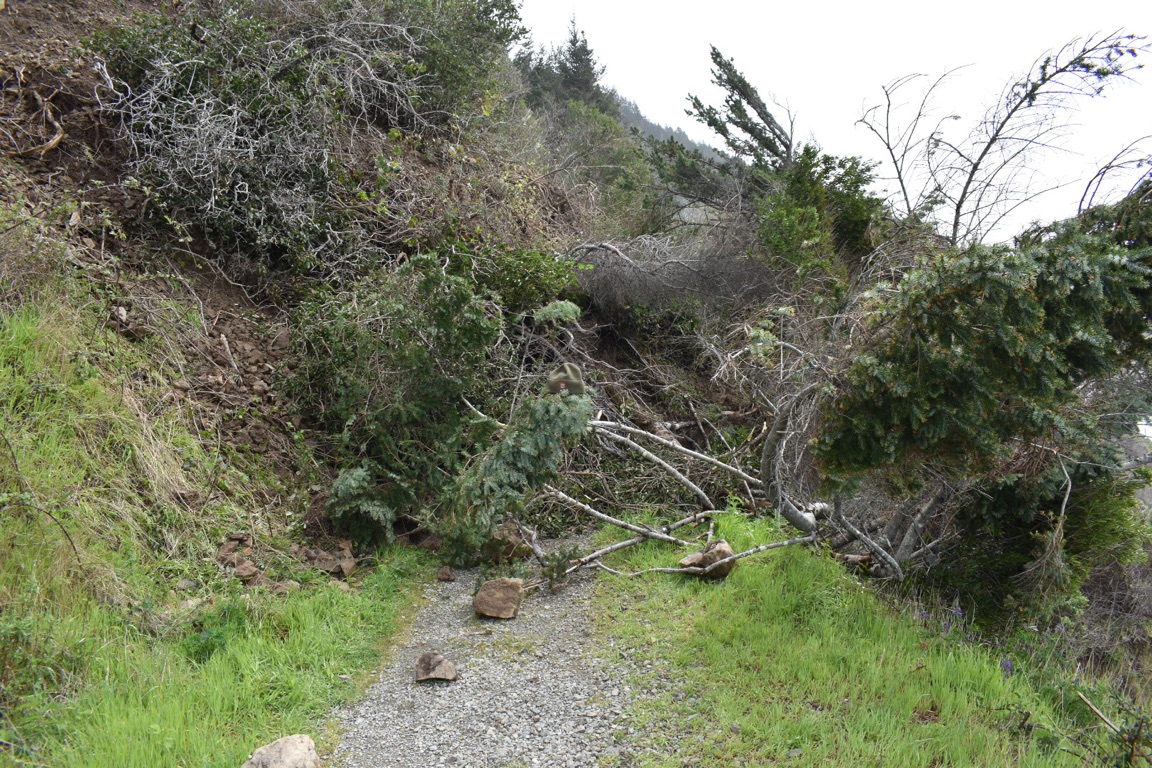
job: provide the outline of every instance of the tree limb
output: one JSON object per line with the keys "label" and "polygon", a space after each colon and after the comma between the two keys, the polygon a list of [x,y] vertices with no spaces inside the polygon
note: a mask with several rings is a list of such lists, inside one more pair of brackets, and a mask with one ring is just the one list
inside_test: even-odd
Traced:
{"label": "tree limb", "polygon": [[681,540],[657,530],[633,524],[610,516],[596,510],[592,507],[577,500],[549,485],[545,485],[545,493],[563,502],[573,508],[597,519],[642,535],[648,538],[652,538],[683,546],[690,546],[689,542]]}
{"label": "tree limb", "polygon": [[811,543],[815,541],[815,536],[811,535],[779,542],[775,542],[758,546],[730,556],[712,563],[705,567],[659,568],[649,568],[626,575],[635,576],[652,572],[697,575],[706,575],[721,566],[765,551],[803,543]]}

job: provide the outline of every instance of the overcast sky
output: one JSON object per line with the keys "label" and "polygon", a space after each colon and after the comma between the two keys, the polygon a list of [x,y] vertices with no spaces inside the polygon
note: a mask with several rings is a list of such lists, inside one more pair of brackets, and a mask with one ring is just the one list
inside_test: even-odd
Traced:
{"label": "overcast sky", "polygon": [[[712,141],[707,130],[684,115],[688,93],[701,96],[706,103],[719,104],[722,98],[710,83],[709,45],[716,45],[766,97],[771,96],[791,109],[797,119],[796,138],[817,142],[827,153],[880,158],[882,147],[864,127],[855,124],[865,109],[882,98],[881,85],[913,72],[934,76],[963,66],[937,103],[942,111],[959,115],[966,125],[976,120],[1010,80],[1023,74],[1039,56],[1077,37],[1119,31],[1152,35],[1152,1],[1038,2],[975,0],[952,4],[898,1],[769,3],[752,0],[712,0],[705,2],[618,0],[522,0],[522,16],[537,46],[562,44],[573,16],[605,70],[604,82],[638,104],[645,116],[659,123],[682,127],[695,139]],[[1044,162],[1044,171],[1055,180],[1085,179],[1128,143],[1152,132],[1152,53],[1144,56],[1148,68],[1135,74],[1134,82],[1118,83],[1101,98],[1083,101],[1073,119],[1077,126],[1067,142],[1070,152]],[[1012,232],[1035,217],[1045,220],[1073,215],[1083,187],[1082,181],[1043,199],[1012,222]]]}

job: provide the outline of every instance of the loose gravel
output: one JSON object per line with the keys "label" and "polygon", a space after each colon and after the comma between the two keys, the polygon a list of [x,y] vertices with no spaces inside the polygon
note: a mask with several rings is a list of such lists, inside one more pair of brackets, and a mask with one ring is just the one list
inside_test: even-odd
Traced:
{"label": "loose gravel", "polygon": [[[337,714],[345,733],[331,760],[334,768],[469,768],[547,766],[631,766],[640,749],[626,711],[633,700],[665,687],[649,665],[632,665],[628,649],[599,648],[589,620],[593,573],[578,574],[555,595],[544,587],[528,595],[516,620],[479,619],[470,605],[481,576],[478,571],[462,570],[455,582],[435,583],[426,587],[426,600],[402,645],[398,646],[363,701]],[[461,677],[455,682],[414,682],[416,658],[428,651],[440,653],[455,664]],[[641,681],[636,691],[629,681]]]}

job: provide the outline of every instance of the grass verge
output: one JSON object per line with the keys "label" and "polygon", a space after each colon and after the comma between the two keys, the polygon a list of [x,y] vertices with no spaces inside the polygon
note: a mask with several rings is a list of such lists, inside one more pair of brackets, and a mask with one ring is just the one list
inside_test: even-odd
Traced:
{"label": "grass verge", "polygon": [[[421,553],[392,547],[377,553],[378,566],[352,591],[283,554],[290,531],[267,522],[288,515],[265,516],[257,554],[270,577],[299,584],[285,595],[245,587],[216,563],[215,552],[224,534],[252,530],[252,509],[268,506],[260,481],[273,475],[253,457],[249,466],[211,452],[192,434],[155,358],[104,329],[103,318],[84,285],[47,272],[62,269],[63,244],[51,243],[32,264],[43,279],[17,297],[10,291],[0,303],[0,661],[0,766],[236,768],[255,747],[294,732],[318,733],[332,707],[359,694],[364,670],[378,665],[382,649],[427,568]],[[40,249],[42,242],[0,241],[0,261],[11,248]]]}
{"label": "grass verge", "polygon": [[[987,650],[933,634],[910,617],[893,612],[831,559],[795,546],[744,561],[726,580],[716,583],[655,573],[635,578],[609,577],[600,581],[601,631],[626,647],[638,649],[652,669],[676,682],[671,690],[638,705],[640,744],[647,749],[644,766],[818,765],[823,766],[1022,766],[1077,765],[1079,760],[1065,751],[1059,725],[1040,697]],[[784,536],[768,521],[724,521],[721,535],[737,549]],[[668,564],[673,558],[667,547],[653,544],[632,551],[613,565],[627,571]]]}

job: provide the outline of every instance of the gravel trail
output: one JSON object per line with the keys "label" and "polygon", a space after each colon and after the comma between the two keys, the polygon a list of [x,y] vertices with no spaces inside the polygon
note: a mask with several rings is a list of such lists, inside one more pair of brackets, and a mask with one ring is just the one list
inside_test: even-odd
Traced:
{"label": "gravel trail", "polygon": [[[627,683],[637,670],[624,660],[632,654],[610,647],[608,654],[598,650],[590,623],[589,594],[594,574],[577,574],[556,595],[543,588],[528,595],[516,619],[503,621],[477,618],[470,603],[479,578],[478,571],[460,570],[455,582],[437,582],[426,587],[426,599],[404,643],[398,645],[364,700],[338,713],[345,734],[332,759],[333,768],[430,768],[438,765],[465,768],[548,766],[631,766],[634,760],[629,745],[635,741],[625,711],[636,693]],[[440,653],[455,664],[461,677],[455,682],[414,683],[416,659],[427,650]]]}

